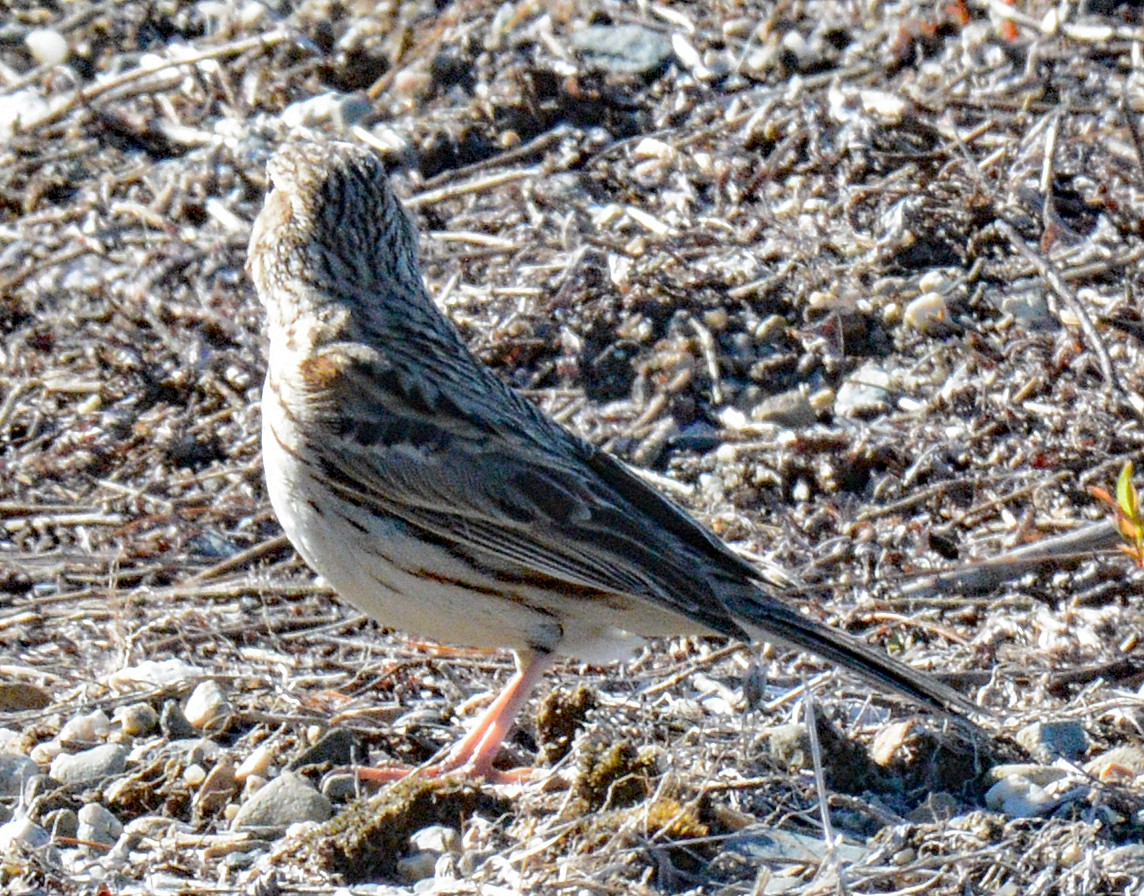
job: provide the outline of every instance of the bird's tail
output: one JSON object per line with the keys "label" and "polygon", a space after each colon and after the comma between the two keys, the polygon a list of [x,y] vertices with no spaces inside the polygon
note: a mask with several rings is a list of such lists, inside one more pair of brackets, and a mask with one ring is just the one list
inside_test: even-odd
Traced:
{"label": "bird's tail", "polygon": [[926,707],[942,713],[965,718],[987,716],[987,712],[954,689],[930,675],[913,668],[854,638],[845,633],[803,615],[798,609],[756,591],[752,596],[750,613],[737,614],[744,628],[758,639],[813,653],[861,676],[870,683],[889,689]]}

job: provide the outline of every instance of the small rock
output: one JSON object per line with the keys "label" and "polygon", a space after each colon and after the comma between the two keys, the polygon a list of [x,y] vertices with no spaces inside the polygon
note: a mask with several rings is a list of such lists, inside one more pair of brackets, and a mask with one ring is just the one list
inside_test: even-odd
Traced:
{"label": "small rock", "polygon": [[442,825],[431,825],[417,831],[409,837],[412,850],[422,852],[432,852],[440,855],[448,853],[460,853],[461,849],[460,835],[457,830],[451,827]]}
{"label": "small rock", "polygon": [[320,738],[314,745],[290,762],[287,768],[292,771],[313,765],[326,765],[337,766],[350,764],[356,759],[361,759],[359,742],[353,732],[345,728],[333,728]]}
{"label": "small rock", "polygon": [[209,679],[199,683],[191,693],[183,709],[183,714],[193,728],[202,729],[214,726],[230,714],[231,707],[221,687],[216,681]]}
{"label": "small rock", "polygon": [[196,787],[204,781],[207,775],[206,769],[197,763],[193,763],[184,769],[182,775],[182,781],[192,787]]}
{"label": "small rock", "polygon": [[113,814],[103,806],[97,803],[90,803],[80,808],[77,815],[78,823],[78,829],[77,838],[83,841],[110,846],[113,845],[123,831],[123,826]]}
{"label": "small rock", "polygon": [[29,751],[29,758],[41,766],[49,764],[61,753],[64,752],[62,745],[55,739],[33,745]]}
{"label": "small rock", "polygon": [[291,104],[284,109],[281,115],[281,121],[287,128],[313,127],[331,125],[338,130],[346,130],[362,121],[372,113],[372,105],[367,97],[358,93],[342,93],[330,91]]}
{"label": "small rock", "polygon": [[836,415],[842,417],[870,417],[889,411],[891,396],[891,379],[888,373],[873,364],[865,364],[847,378],[839,388],[835,397],[834,410]]}
{"label": "small rock", "polygon": [[398,860],[396,867],[397,873],[400,879],[409,883],[413,883],[434,877],[437,862],[439,858],[437,854],[429,852],[418,852]]}
{"label": "small rock", "polygon": [[170,739],[174,740],[195,737],[198,733],[187,719],[177,701],[169,700],[165,702],[159,718],[160,731]]}
{"label": "small rock", "polygon": [[1053,722],[1037,722],[1020,729],[1015,739],[1037,759],[1047,763],[1059,758],[1073,759],[1086,752],[1089,745],[1083,726],[1077,721],[1070,720]]}
{"label": "small rock", "polygon": [[63,747],[88,746],[101,743],[106,739],[110,729],[111,722],[107,715],[100,708],[91,713],[74,717],[68,720],[62,727],[56,738]]}
{"label": "small rock", "polygon": [[225,757],[229,760],[220,744],[217,741],[204,737],[195,739],[186,743],[185,762],[189,764],[209,765],[218,762]]}
{"label": "small rock", "polygon": [[21,794],[26,782],[39,773],[39,766],[29,758],[21,755],[9,753],[0,753],[0,796],[17,796]]}
{"label": "small rock", "polygon": [[574,50],[592,67],[623,75],[653,75],[661,69],[673,55],[672,43],[665,35],[640,25],[628,24],[624,25],[593,25],[574,32],[571,41]]}
{"label": "small rock", "polygon": [[177,658],[171,658],[163,661],[145,661],[133,666],[124,668],[108,676],[107,682],[110,686],[119,689],[138,687],[161,689],[176,686],[202,678],[206,671]]}
{"label": "small rock", "polygon": [[252,795],[239,809],[231,824],[232,830],[259,828],[284,829],[291,824],[308,821],[326,821],[334,812],[329,800],[315,789],[304,777],[292,772],[285,772]]}
{"label": "small rock", "polygon": [[42,820],[43,826],[49,834],[52,840],[57,842],[66,838],[76,838],[78,834],[78,815],[74,810],[66,807],[53,810],[44,814]]}
{"label": "small rock", "polygon": [[908,303],[903,312],[903,320],[905,324],[926,335],[939,335],[950,331],[949,311],[943,296],[936,292],[924,292]]}
{"label": "small rock", "polygon": [[39,28],[29,31],[25,37],[25,43],[34,59],[41,65],[52,66],[59,65],[66,61],[70,52],[70,47],[64,35],[54,29]]}
{"label": "small rock", "polygon": [[1118,781],[1126,783],[1139,776],[1144,774],[1144,748],[1134,744],[1129,744],[1111,749],[1088,761],[1083,768],[1104,783]]}
{"label": "small rock", "polygon": [[767,397],[749,411],[749,415],[752,420],[758,422],[768,422],[787,429],[800,430],[814,425],[817,418],[814,410],[805,394],[799,389],[792,390]]}
{"label": "small rock", "polygon": [[273,761],[275,754],[275,750],[268,742],[264,742],[255,748],[238,766],[235,771],[235,777],[238,782],[244,782],[251,774],[265,777]]}
{"label": "small rock", "polygon": [[881,766],[886,767],[890,766],[900,750],[908,741],[910,733],[914,726],[912,721],[892,723],[883,727],[877,732],[869,749],[870,755],[874,762]]}
{"label": "small rock", "polygon": [[18,850],[38,850],[50,845],[50,837],[44,829],[30,820],[27,815],[21,812],[16,815],[13,819],[0,826],[0,855],[10,854]]}
{"label": "small rock", "polygon": [[148,703],[136,703],[116,708],[112,716],[112,723],[119,726],[121,732],[125,735],[133,737],[144,735],[155,729],[160,721],[157,711]]}
{"label": "small rock", "polygon": [[51,763],[50,776],[66,786],[79,786],[95,783],[123,772],[126,766],[126,752],[123,747],[117,744],[105,744],[75,754],[61,753]]}
{"label": "small rock", "polygon": [[220,811],[235,793],[237,786],[234,767],[228,763],[224,762],[218,764],[209,772],[196,793],[193,803],[193,807],[200,817]]}

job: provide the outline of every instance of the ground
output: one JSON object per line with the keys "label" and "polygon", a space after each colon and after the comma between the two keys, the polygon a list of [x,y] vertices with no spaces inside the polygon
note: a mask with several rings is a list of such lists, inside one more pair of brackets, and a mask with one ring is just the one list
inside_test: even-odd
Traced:
{"label": "ground", "polygon": [[[4,774],[0,879],[9,892],[378,892],[419,883],[426,892],[741,893],[745,892],[1138,893],[1144,878],[1140,575],[1093,486],[1109,490],[1143,445],[1141,263],[1144,252],[1144,22],[1135,4],[1018,2],[585,3],[0,2],[0,747],[48,772],[55,757],[112,742],[124,746],[125,765],[81,786],[46,779]],[[812,614],[946,678],[989,712],[977,733],[920,713],[808,658],[696,638],[657,643],[617,667],[560,666],[536,697],[504,759],[554,770],[546,782],[515,789],[410,782],[357,801],[335,769],[353,759],[423,761],[453,741],[511,669],[511,659],[386,631],[337,601],[291,551],[269,507],[259,461],[259,396],[265,369],[262,312],[242,266],[273,149],[297,130],[374,145],[420,227],[427,285],[478,355],[563,423],[633,465],[746,556],[803,581],[785,594]],[[292,769],[332,798],[335,818],[321,827],[255,836],[229,827],[256,784]],[[207,679],[220,687],[206,719],[186,711],[189,693]],[[460,833],[444,847],[410,846],[409,835],[436,823]],[[91,806],[103,806],[128,833],[99,839]],[[819,745],[809,739],[804,693],[812,693]]]}

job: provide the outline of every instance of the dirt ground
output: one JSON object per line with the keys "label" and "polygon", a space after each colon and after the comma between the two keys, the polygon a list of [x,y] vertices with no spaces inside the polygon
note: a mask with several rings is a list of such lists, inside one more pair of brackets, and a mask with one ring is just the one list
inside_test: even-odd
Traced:
{"label": "dirt ground", "polygon": [[[1144,17],[1135,3],[978,0],[871,2],[218,2],[0,2],[0,821],[0,888],[9,893],[515,893],[807,893],[1074,894],[1144,892],[1144,661],[1141,574],[1091,487],[1109,489],[1143,446]],[[427,285],[479,356],[566,425],[630,463],[748,557],[806,583],[788,595],[813,614],[948,680],[991,714],[976,734],[875,692],[813,659],[696,638],[654,644],[622,667],[560,666],[531,705],[504,761],[550,769],[549,779],[516,789],[411,782],[361,799],[342,769],[353,760],[422,762],[453,741],[511,670],[511,659],[387,631],[338,602],[286,544],[268,503],[258,454],[263,315],[242,266],[270,154],[298,130],[374,145],[421,228]],[[272,832],[231,828],[258,785],[290,772],[329,797],[334,820]],[[58,781],[56,758],[118,743],[124,763],[80,784]],[[206,680],[218,685],[206,720],[188,698]],[[409,836],[436,825],[453,832],[434,845]],[[810,739],[805,692],[820,724]]]}

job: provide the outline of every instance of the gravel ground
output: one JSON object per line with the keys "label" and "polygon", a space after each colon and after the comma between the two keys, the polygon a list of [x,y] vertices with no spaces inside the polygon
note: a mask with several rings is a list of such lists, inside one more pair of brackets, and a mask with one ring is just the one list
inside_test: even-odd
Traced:
{"label": "gravel ground", "polygon": [[[1143,445],[1141,264],[1144,253],[1144,21],[1135,4],[1019,2],[751,4],[219,2],[0,2],[0,889],[13,893],[721,893],[1070,894],[1140,892],[1144,884],[1144,662],[1141,574],[1091,487],[1110,489]],[[696,638],[654,644],[623,667],[560,666],[532,705],[504,760],[551,772],[521,789],[412,781],[371,793],[346,768],[359,761],[423,762],[453,741],[512,670],[509,656],[424,643],[363,620],[314,579],[282,537],[261,481],[258,402],[264,367],[261,311],[243,269],[246,241],[265,188],[264,164],[279,143],[300,129],[376,146],[421,228],[428,285],[478,355],[562,422],[635,466],[747,556],[807,583],[789,595],[811,613],[947,678],[997,718],[974,733],[922,715],[806,658]]]}

